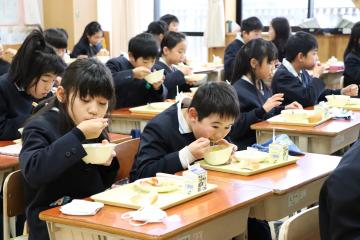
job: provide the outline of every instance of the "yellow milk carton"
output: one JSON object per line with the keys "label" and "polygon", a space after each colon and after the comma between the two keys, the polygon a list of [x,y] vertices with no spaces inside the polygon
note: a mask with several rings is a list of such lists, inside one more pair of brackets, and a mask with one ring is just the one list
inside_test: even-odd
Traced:
{"label": "yellow milk carton", "polygon": [[186,171],[183,172],[183,177],[185,178],[184,185],[184,189],[185,193],[190,194],[196,193],[207,189],[207,172],[205,169],[201,168],[199,164],[194,164]]}
{"label": "yellow milk carton", "polygon": [[273,163],[275,163],[288,160],[288,148],[287,144],[279,143],[275,142],[269,145],[269,153],[270,161]]}

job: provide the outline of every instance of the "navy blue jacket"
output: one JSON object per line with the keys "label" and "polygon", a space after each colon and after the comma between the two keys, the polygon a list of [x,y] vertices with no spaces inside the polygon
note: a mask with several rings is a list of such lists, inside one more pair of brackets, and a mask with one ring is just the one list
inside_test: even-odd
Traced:
{"label": "navy blue jacket", "polygon": [[[26,204],[26,214],[30,232],[30,240],[44,240],[49,238],[45,222],[41,221],[38,216],[41,211],[51,208],[50,204],[63,197],[68,196],[72,199],[81,199],[103,191],[109,187],[114,182],[119,165],[115,158],[109,167],[98,165],[87,164],[81,159],[87,154],[81,144],[85,142],[85,138],[82,132],[78,128],[74,127],[64,134],[61,127],[62,118],[59,117],[60,113],[54,110],[49,110],[38,116],[33,118],[26,126],[23,132],[23,146],[20,155],[20,166],[21,172],[24,178],[24,185]],[[97,138],[89,142],[101,142],[104,136]]]}
{"label": "navy blue jacket", "polygon": [[[5,74],[0,77],[0,140],[12,140],[20,138],[21,136],[17,129],[22,128],[26,119],[32,114],[34,107],[31,103],[41,101],[45,99],[36,99],[29,95],[24,91],[19,91],[13,82],[9,81],[8,74]],[[53,95],[50,92],[48,96]]]}
{"label": "navy blue jacket", "polygon": [[324,183],[320,192],[319,207],[320,233],[321,239],[328,240],[347,240],[360,239],[360,203],[360,163],[359,159],[360,153],[360,141],[357,141],[344,155],[337,167]]}
{"label": "navy blue jacket", "polygon": [[355,84],[359,85],[360,83],[360,55],[353,52],[350,52],[346,57],[344,62],[345,66],[344,74],[344,86],[347,86],[351,84]]}
{"label": "navy blue jacket", "polygon": [[232,80],[231,77],[232,77],[235,60],[236,55],[239,50],[244,44],[243,42],[238,39],[236,39],[228,45],[225,50],[224,57],[224,74],[225,80],[231,81]]}
{"label": "navy blue jacket", "polygon": [[231,142],[237,145],[239,150],[245,149],[255,143],[256,143],[256,135],[254,130],[251,130],[250,126],[255,123],[265,120],[275,115],[280,113],[283,108],[281,107],[272,109],[268,114],[262,107],[266,100],[272,96],[271,90],[261,81],[263,86],[264,96],[257,90],[255,86],[243,79],[239,79],[233,86],[237,93],[240,105],[240,115],[232,127],[230,135]]}
{"label": "navy blue jacket", "polygon": [[118,56],[120,57],[110,59],[105,65],[111,70],[114,81],[116,93],[116,108],[132,107],[144,105],[151,102],[160,102],[165,100],[167,94],[167,90],[165,86],[161,86],[159,90],[154,90],[152,86],[143,79],[134,79],[132,70],[134,69],[133,65],[123,56]]}
{"label": "navy blue jacket", "polygon": [[74,46],[73,50],[70,54],[71,59],[72,58],[76,58],[80,55],[87,55],[88,57],[92,57],[97,55],[96,54],[102,49],[102,47],[101,43],[98,44],[94,46],[95,45],[91,45],[83,39],[81,38],[78,43]]}
{"label": "navy blue jacket", "polygon": [[0,58],[0,76],[8,72],[10,67],[10,63]]}
{"label": "navy blue jacket", "polygon": [[162,172],[172,174],[183,170],[179,157],[179,151],[186,146],[196,140],[193,133],[181,134],[179,130],[179,126],[177,110],[177,105],[175,104],[149,121],[141,135],[141,140],[139,148],[130,176],[131,181],[142,178],[155,176],[157,172]]}
{"label": "navy blue jacket", "polygon": [[325,89],[325,85],[321,79],[311,77],[307,71],[304,68],[301,73],[302,83],[299,78],[295,76],[290,72],[287,69],[282,63],[276,71],[273,77],[271,86],[274,94],[279,93],[284,93],[284,98],[283,105],[287,105],[295,101],[299,102],[303,107],[315,106],[318,102],[326,99],[325,96],[333,94],[338,96],[340,93],[340,89],[332,90],[334,89]]}
{"label": "navy blue jacket", "polygon": [[158,60],[153,67],[154,70],[157,70],[164,69],[164,73],[165,77],[164,84],[166,87],[168,91],[167,97],[165,97],[169,99],[173,99],[177,96],[177,91],[176,86],[178,86],[179,92],[189,92],[190,90],[190,85],[186,84],[185,80],[184,75],[181,71],[177,70],[173,70],[169,68],[166,64]]}

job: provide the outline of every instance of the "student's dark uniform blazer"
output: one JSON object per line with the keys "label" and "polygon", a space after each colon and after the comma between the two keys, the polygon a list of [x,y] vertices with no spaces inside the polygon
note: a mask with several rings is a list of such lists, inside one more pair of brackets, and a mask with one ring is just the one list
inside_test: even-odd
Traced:
{"label": "student's dark uniform blazer", "polygon": [[351,84],[355,84],[359,85],[360,83],[360,54],[355,54],[354,52],[350,52],[346,57],[344,62],[345,66],[344,74],[344,86],[347,86]]}
{"label": "student's dark uniform blazer", "polygon": [[179,157],[179,151],[186,146],[196,140],[192,132],[191,133],[181,134],[179,130],[179,126],[177,110],[177,105],[175,104],[148,122],[141,136],[140,146],[130,174],[130,180],[133,181],[137,179],[148,177],[155,176],[157,172],[162,172],[172,174],[183,170]]}
{"label": "student's dark uniform blazer", "polygon": [[51,208],[50,204],[65,196],[69,196],[72,199],[81,199],[103,191],[109,187],[114,181],[119,166],[115,158],[109,166],[87,164],[81,159],[87,155],[81,144],[88,142],[100,142],[105,137],[101,137],[90,141],[85,141],[85,135],[76,127],[64,134],[61,132],[59,114],[56,109],[52,109],[33,119],[27,124],[23,132],[23,146],[20,155],[20,166],[21,172],[24,178],[27,220],[30,228],[30,240],[44,240],[49,238],[45,222],[41,221],[38,216],[41,211]]}
{"label": "student's dark uniform blazer", "polygon": [[9,71],[10,65],[10,63],[0,58],[0,76],[1,76]]}
{"label": "student's dark uniform blazer", "polygon": [[[19,91],[14,83],[9,80],[7,73],[0,77],[0,140],[11,140],[20,138],[21,136],[17,129],[22,127],[27,118],[32,114],[34,107],[32,102],[38,102],[43,100],[46,98],[40,99],[36,99],[29,95],[24,91]],[[52,95],[52,93],[49,93],[48,97]]]}
{"label": "student's dark uniform blazer", "polygon": [[225,80],[231,81],[235,60],[235,58],[237,53],[244,44],[243,42],[238,39],[236,39],[228,45],[225,50],[224,57],[224,74]]}
{"label": "student's dark uniform blazer", "polygon": [[169,68],[166,64],[158,60],[153,67],[154,70],[157,70],[164,69],[164,73],[165,77],[164,84],[166,87],[168,91],[167,97],[165,97],[169,99],[173,99],[177,96],[177,91],[176,86],[178,86],[179,92],[189,92],[190,90],[190,85],[186,84],[185,80],[184,75],[181,71],[177,70],[173,70]]}
{"label": "student's dark uniform blazer", "polygon": [[134,79],[132,70],[135,69],[130,62],[123,56],[119,56],[119,57],[111,59],[105,65],[111,70],[114,81],[116,93],[116,108],[132,107],[144,105],[151,102],[160,102],[165,100],[167,94],[167,90],[165,86],[161,86],[159,90],[154,90],[152,86],[143,79]]}
{"label": "student's dark uniform blazer", "polygon": [[243,79],[239,79],[233,86],[237,93],[240,105],[240,115],[232,127],[230,134],[230,138],[232,142],[237,145],[239,150],[247,149],[245,148],[257,142],[256,139],[255,131],[250,129],[251,125],[258,122],[263,121],[277,114],[279,114],[283,107],[275,108],[268,113],[266,113],[262,106],[266,101],[266,100],[272,96],[271,90],[265,85],[263,81],[260,82],[263,86],[264,96],[257,90],[255,86]]}
{"label": "student's dark uniform blazer", "polygon": [[80,55],[87,55],[88,57],[92,57],[97,55],[96,54],[102,49],[102,47],[101,43],[100,43],[96,45],[91,45],[83,39],[81,38],[78,43],[74,46],[73,50],[70,54],[71,59],[72,58],[76,58]]}
{"label": "student's dark uniform blazer", "polygon": [[338,96],[340,93],[340,89],[332,90],[334,89],[325,89],[325,85],[321,79],[311,77],[307,71],[303,68],[301,75],[302,83],[299,78],[295,76],[290,72],[287,69],[282,63],[276,71],[273,77],[271,86],[272,88],[273,94],[280,93],[284,93],[284,98],[283,105],[287,105],[295,101],[299,102],[303,107],[307,107],[316,105],[319,101],[326,100],[325,96],[333,94]]}
{"label": "student's dark uniform blazer", "polygon": [[319,214],[321,239],[328,240],[347,240],[360,239],[360,183],[360,163],[359,159],[360,153],[360,141],[357,141],[345,154],[337,167],[324,183],[320,192],[319,207]]}

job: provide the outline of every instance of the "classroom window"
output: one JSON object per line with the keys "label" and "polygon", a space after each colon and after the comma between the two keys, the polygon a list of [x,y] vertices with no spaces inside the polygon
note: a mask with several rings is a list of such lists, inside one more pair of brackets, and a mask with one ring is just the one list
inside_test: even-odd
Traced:
{"label": "classroom window", "polygon": [[184,32],[187,36],[188,49],[187,50],[187,57],[192,60],[202,62],[207,62],[207,48],[205,44],[204,36],[204,32],[206,28],[207,20],[207,14],[208,0],[199,0],[195,1],[191,0],[156,0],[155,3],[155,20],[162,16],[166,14],[172,14],[176,16],[179,20],[179,31]]}

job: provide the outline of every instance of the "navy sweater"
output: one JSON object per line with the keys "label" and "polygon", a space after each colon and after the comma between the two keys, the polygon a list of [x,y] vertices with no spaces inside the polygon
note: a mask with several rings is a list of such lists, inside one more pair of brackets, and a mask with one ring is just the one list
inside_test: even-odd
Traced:
{"label": "navy sweater", "polygon": [[320,101],[325,100],[325,96],[333,94],[338,96],[340,93],[340,89],[332,90],[334,89],[325,89],[325,85],[321,79],[311,77],[307,71],[304,68],[301,73],[302,83],[299,78],[295,76],[290,72],[287,69],[282,63],[276,71],[272,81],[272,90],[274,94],[279,93],[284,93],[284,98],[283,105],[287,105],[295,101],[299,102],[303,107],[307,107],[316,105]]}
{"label": "navy sweater", "polygon": [[[32,104],[34,102],[38,102],[43,100],[46,98],[40,99],[36,99],[29,95],[24,91],[20,91],[16,88],[15,84],[8,79],[8,74],[6,73],[0,77],[0,140],[11,140],[16,139],[21,137],[18,129],[22,127],[26,119],[32,114],[34,107]],[[49,93],[48,97],[52,95],[52,93]]]}
{"label": "navy sweater", "polygon": [[[20,155],[20,166],[21,172],[24,178],[24,184],[26,207],[26,214],[30,232],[30,240],[44,240],[49,238],[45,222],[41,221],[38,216],[41,211],[51,208],[50,204],[63,197],[68,196],[72,199],[81,199],[103,191],[110,186],[114,182],[119,165],[115,158],[110,166],[86,164],[82,159],[87,154],[81,144],[86,142],[83,134],[78,128],[74,127],[70,131],[63,133],[60,126],[61,122],[58,111],[50,110],[34,118],[28,123],[23,132],[23,146]],[[89,142],[100,142],[105,137],[100,137]]]}
{"label": "navy sweater", "polygon": [[10,67],[10,63],[0,58],[0,76],[8,72]]}
{"label": "navy sweater", "polygon": [[88,57],[92,57],[97,55],[96,54],[102,49],[102,47],[101,43],[98,44],[94,46],[95,45],[91,45],[83,39],[81,38],[78,43],[74,46],[73,50],[70,55],[71,58],[76,58],[80,55],[87,55]]}
{"label": "navy sweater", "polygon": [[225,50],[224,57],[224,74],[225,80],[231,81],[231,77],[232,77],[235,59],[236,55],[239,50],[244,44],[243,42],[237,39],[236,39],[228,45]]}
{"label": "navy sweater", "polygon": [[179,130],[179,126],[177,110],[177,105],[175,104],[148,122],[141,136],[140,146],[130,174],[130,180],[133,181],[137,179],[148,177],[155,176],[157,172],[162,172],[172,174],[183,170],[179,157],[179,151],[186,146],[196,140],[192,132],[191,133],[181,134]]}
{"label": "navy sweater", "polygon": [[360,163],[359,159],[360,153],[360,141],[357,141],[345,154],[337,167],[324,183],[320,192],[319,205],[320,235],[323,240],[349,240],[360,239],[360,207],[359,203],[360,199]]}
{"label": "navy sweater", "polygon": [[345,66],[344,74],[344,86],[347,86],[351,84],[355,84],[359,85],[360,83],[360,54],[355,54],[354,52],[350,52],[346,57],[344,62]]}
{"label": "navy sweater", "polygon": [[164,101],[167,94],[167,90],[165,86],[161,86],[159,90],[154,90],[152,86],[147,83],[144,79],[134,79],[132,70],[135,69],[130,62],[123,56],[119,56],[119,57],[111,59],[105,65],[111,70],[114,81],[116,93],[116,108],[132,107],[144,105],[151,102],[157,102]]}
{"label": "navy sweater", "polygon": [[179,89],[179,92],[183,91],[184,92],[189,92],[190,90],[190,85],[186,84],[185,80],[184,75],[181,71],[177,70],[173,70],[169,68],[166,64],[158,60],[153,67],[154,70],[157,70],[164,69],[165,80],[164,83],[168,91],[167,97],[165,97],[169,99],[173,99],[177,96],[176,87],[177,85]]}
{"label": "navy sweater", "polygon": [[272,109],[269,113],[266,113],[262,106],[266,101],[266,100],[272,96],[271,90],[265,85],[263,81],[260,82],[263,86],[264,96],[257,90],[255,86],[243,79],[239,79],[233,86],[237,93],[240,105],[240,115],[234,124],[229,135],[232,142],[237,145],[239,150],[247,149],[245,148],[257,142],[256,141],[256,135],[254,130],[251,130],[250,126],[255,123],[265,120],[275,115],[280,113],[283,108],[281,107]]}

